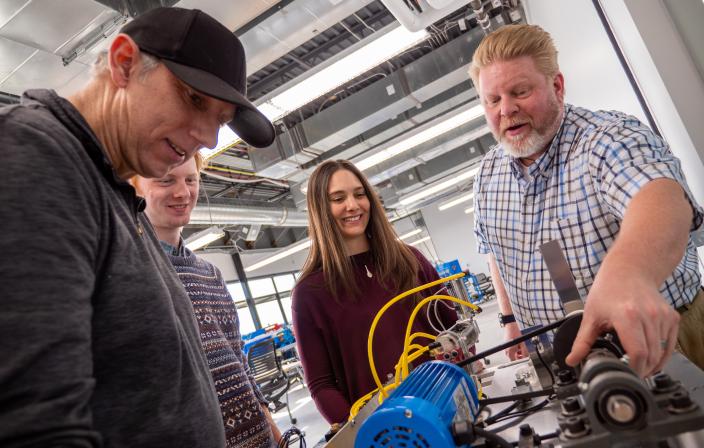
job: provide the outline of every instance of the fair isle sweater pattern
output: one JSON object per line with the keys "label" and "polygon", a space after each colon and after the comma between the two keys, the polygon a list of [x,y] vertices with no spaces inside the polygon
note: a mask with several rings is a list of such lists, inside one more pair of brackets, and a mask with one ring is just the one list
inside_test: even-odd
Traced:
{"label": "fair isle sweater pattern", "polygon": [[261,407],[266,401],[259,391],[254,380],[251,376],[242,349],[243,344],[239,330],[239,323],[236,308],[219,270],[211,264],[199,258],[182,244],[172,252],[164,248],[191,300],[200,332],[201,343],[206,356],[221,408],[227,444],[228,448],[259,448],[272,446],[271,429]]}

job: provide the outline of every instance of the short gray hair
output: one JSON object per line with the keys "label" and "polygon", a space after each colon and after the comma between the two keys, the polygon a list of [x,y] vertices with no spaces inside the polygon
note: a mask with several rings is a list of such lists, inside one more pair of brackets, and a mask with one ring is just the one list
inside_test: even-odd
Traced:
{"label": "short gray hair", "polygon": [[[148,53],[141,51],[140,54],[142,65],[139,76],[141,80],[151,71],[161,63],[160,59]],[[107,50],[103,50],[98,55],[92,66],[92,75],[97,76],[108,70],[108,54]]]}

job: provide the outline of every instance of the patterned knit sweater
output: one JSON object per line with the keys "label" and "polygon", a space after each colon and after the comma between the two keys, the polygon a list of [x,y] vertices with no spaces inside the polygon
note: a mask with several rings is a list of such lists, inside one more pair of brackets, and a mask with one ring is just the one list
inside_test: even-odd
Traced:
{"label": "patterned knit sweater", "polygon": [[273,439],[270,426],[262,410],[262,404],[267,405],[250,373],[242,348],[243,344],[239,330],[239,320],[234,302],[230,295],[220,272],[215,266],[199,258],[181,243],[177,249],[163,242],[162,247],[171,261],[191,300],[200,332],[201,341],[214,382],[222,413],[227,446],[233,448],[262,448],[276,445]]}

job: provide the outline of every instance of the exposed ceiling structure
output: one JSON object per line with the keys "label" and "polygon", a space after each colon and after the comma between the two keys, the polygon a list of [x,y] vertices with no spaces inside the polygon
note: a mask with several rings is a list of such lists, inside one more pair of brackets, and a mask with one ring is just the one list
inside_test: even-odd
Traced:
{"label": "exposed ceiling structure", "polygon": [[328,159],[347,158],[362,167],[381,195],[390,217],[418,220],[416,211],[429,204],[446,200],[472,188],[470,171],[493,142],[466,71],[474,49],[486,31],[509,22],[523,21],[523,10],[518,0],[259,0],[228,2],[215,0],[1,0],[0,5],[0,103],[12,103],[27,88],[48,87],[68,96],[90,78],[90,65],[124,23],[156,5],[200,8],[225,24],[241,38],[248,56],[248,96],[257,104],[272,103],[283,94],[359,50],[401,28],[425,35],[388,59],[289,110],[274,116],[278,137],[271,147],[253,150],[242,142],[222,140],[203,176],[201,198],[188,231],[193,232],[215,224],[227,230],[225,238],[212,243],[219,248],[237,245],[243,250],[286,246],[306,237],[305,191],[307,178],[318,163]]}

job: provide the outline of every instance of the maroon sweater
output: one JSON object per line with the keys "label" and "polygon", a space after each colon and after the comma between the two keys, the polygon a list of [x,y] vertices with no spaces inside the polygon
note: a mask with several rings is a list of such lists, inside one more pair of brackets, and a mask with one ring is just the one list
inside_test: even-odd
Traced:
{"label": "maroon sweater", "polygon": [[[368,333],[376,313],[392,298],[403,291],[389,291],[380,284],[376,275],[369,279],[366,273],[365,264],[375,275],[370,253],[366,252],[351,257],[355,268],[355,279],[363,294],[356,303],[344,294],[336,301],[324,286],[322,271],[312,274],[296,285],[292,297],[293,322],[298,348],[308,387],[319,411],[329,423],[344,422],[348,417],[351,405],[362,396],[376,388],[369,366],[367,354]],[[413,299],[409,297],[393,305],[382,317],[375,330],[373,351],[376,368],[382,383],[386,382],[387,374],[394,372],[394,368],[403,350],[403,344],[407,323],[415,304]],[[420,262],[417,286],[440,278],[431,264],[416,249],[411,248]],[[436,334],[426,319],[425,306],[415,319],[413,330]],[[439,313],[447,329],[457,320],[456,313],[439,303]],[[437,286],[425,291],[424,297],[439,291]],[[419,338],[418,343],[425,345],[431,341]],[[439,327],[437,322],[433,319],[434,326]]]}

